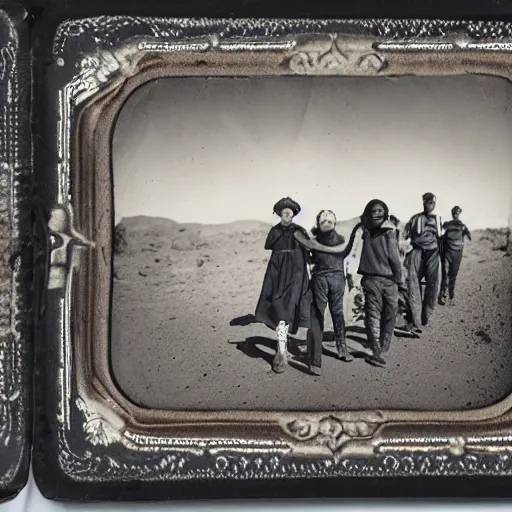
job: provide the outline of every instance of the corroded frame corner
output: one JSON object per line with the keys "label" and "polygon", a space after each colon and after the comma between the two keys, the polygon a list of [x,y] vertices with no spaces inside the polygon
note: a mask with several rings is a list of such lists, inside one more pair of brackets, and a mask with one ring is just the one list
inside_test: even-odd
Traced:
{"label": "corroded frame corner", "polygon": [[32,279],[31,222],[32,188],[31,141],[29,121],[30,81],[28,34],[24,11],[18,7],[4,6],[0,11],[0,493],[0,501],[11,499],[23,488],[28,477],[32,414],[31,392],[32,376],[32,338],[31,293]]}
{"label": "corroded frame corner", "polygon": [[[52,240],[45,321],[47,351],[55,356],[54,365],[38,384],[49,391],[44,409],[48,416],[36,428],[50,434],[51,442],[36,449],[35,477],[46,497],[77,498],[86,486],[97,498],[114,496],[109,489],[136,481],[138,489],[126,490],[124,496],[135,499],[219,496],[219,488],[228,482],[235,490],[252,481],[252,495],[264,495],[265,484],[318,480],[341,482],[359,477],[452,476],[508,476],[512,474],[512,396],[493,406],[465,412],[347,411],[318,413],[217,411],[213,412],[149,411],[134,406],[117,389],[110,373],[108,344],[113,232],[110,142],[117,113],[131,92],[147,81],[165,76],[296,76],[300,75],[375,76],[481,73],[512,79],[512,24],[504,23],[397,20],[231,20],[159,19],[116,16],[72,20],[61,24],[54,38],[53,59],[44,72],[48,113],[53,111],[46,126],[56,154],[45,163],[54,183],[47,199],[53,209],[47,226]],[[335,493],[351,495],[351,491],[340,485]],[[49,464],[57,470],[58,477],[48,476]]]}

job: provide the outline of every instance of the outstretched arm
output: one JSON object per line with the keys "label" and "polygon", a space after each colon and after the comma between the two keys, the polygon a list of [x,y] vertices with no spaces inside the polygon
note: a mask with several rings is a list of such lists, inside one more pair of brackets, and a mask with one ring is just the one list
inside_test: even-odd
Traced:
{"label": "outstretched arm", "polygon": [[310,251],[316,251],[330,253],[343,253],[347,245],[346,243],[339,244],[334,246],[326,246],[320,243],[315,240],[308,239],[303,233],[298,230],[294,232],[294,236],[298,243],[305,248]]}
{"label": "outstretched arm", "polygon": [[327,253],[334,253],[339,254],[344,253],[346,257],[352,250],[357,232],[360,229],[361,225],[359,222],[353,229],[350,238],[348,242],[339,244],[334,246],[328,246],[321,244],[315,240],[311,240],[307,238],[304,234],[297,230],[294,234],[295,238],[302,246],[311,251],[315,251]]}
{"label": "outstretched arm", "polygon": [[350,236],[349,240],[346,246],[345,253],[345,257],[347,257],[352,251],[354,247],[355,238],[358,231],[361,228],[362,224],[360,221],[353,229]]}
{"label": "outstretched arm", "polygon": [[354,242],[351,250],[345,258],[345,270],[346,276],[353,275],[357,273],[359,261],[358,255],[359,255],[360,244],[363,242],[360,236],[354,238]]}

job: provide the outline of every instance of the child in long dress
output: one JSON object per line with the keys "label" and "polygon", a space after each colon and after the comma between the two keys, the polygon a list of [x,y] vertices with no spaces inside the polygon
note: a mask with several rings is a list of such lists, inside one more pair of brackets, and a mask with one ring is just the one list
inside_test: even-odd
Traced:
{"label": "child in long dress", "polygon": [[294,236],[295,231],[299,231],[309,239],[306,230],[293,222],[293,218],[301,211],[300,205],[288,196],[275,203],[273,210],[281,219],[279,223],[271,228],[265,243],[265,249],[272,250],[255,314],[256,321],[263,323],[268,327],[276,330],[278,341],[278,349],[273,364],[273,370],[279,373],[284,371],[287,363],[286,354],[286,346],[288,334],[295,334],[299,327],[309,327],[310,323],[309,313],[310,305],[309,280],[307,265],[309,258],[309,252],[298,243]]}

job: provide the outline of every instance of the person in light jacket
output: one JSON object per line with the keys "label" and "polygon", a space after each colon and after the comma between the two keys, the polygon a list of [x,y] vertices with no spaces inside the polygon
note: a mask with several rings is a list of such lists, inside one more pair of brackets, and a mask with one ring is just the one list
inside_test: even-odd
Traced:
{"label": "person in light jacket", "polygon": [[460,220],[460,215],[462,211],[458,205],[451,209],[452,216],[452,220],[444,223],[443,226],[444,233],[442,237],[441,264],[442,276],[439,297],[439,305],[446,305],[446,289],[448,289],[450,301],[454,299],[455,287],[456,281],[461,264],[464,247],[464,238],[467,237],[471,242],[471,235],[469,230],[465,224]]}
{"label": "person in light jacket", "polygon": [[[408,272],[407,286],[409,299],[413,320],[414,332],[421,333],[421,326],[427,326],[434,309],[438,295],[440,260],[440,239],[442,235],[442,226],[441,217],[433,213],[436,206],[436,196],[431,192],[423,194],[423,211],[413,216],[405,227],[404,236],[411,241],[412,249],[407,255],[405,262]],[[421,282],[423,278],[427,282],[424,295],[422,298]]]}

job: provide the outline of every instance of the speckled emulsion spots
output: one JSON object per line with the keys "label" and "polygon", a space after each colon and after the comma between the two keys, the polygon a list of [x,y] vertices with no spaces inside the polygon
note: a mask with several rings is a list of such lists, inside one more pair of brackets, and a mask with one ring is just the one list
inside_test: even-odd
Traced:
{"label": "speckled emulsion spots", "polygon": [[[379,77],[267,77],[259,79],[189,78],[160,79],[136,90],[125,103],[116,122],[113,146],[115,241],[111,342],[112,366],[117,384],[132,401],[149,408],[194,409],[326,410],[379,408],[436,410],[477,408],[498,402],[512,391],[511,311],[512,297],[512,257],[507,255],[506,230],[485,229],[508,224],[512,159],[509,82],[496,78],[468,75],[461,77],[407,77],[385,80]],[[338,360],[332,322],[327,311],[320,375],[311,375],[303,353],[307,333],[302,329],[287,342],[289,364],[281,375],[271,372],[277,343],[276,331],[253,321],[267,268],[272,264],[270,251],[264,249],[267,233],[280,220],[271,210],[278,198],[290,196],[302,206],[293,221],[310,231],[320,210],[334,211],[339,233],[347,240],[369,200],[376,198],[387,203],[400,231],[399,248],[404,254],[412,245],[402,238],[406,222],[422,210],[422,194],[430,190],[437,197],[435,214],[448,222],[453,205],[459,205],[473,240],[466,242],[453,300],[434,300],[434,311],[422,333],[394,335],[382,369],[364,362],[371,350],[361,316],[364,305],[358,256],[347,256],[344,268],[353,279],[347,279],[345,316],[352,363]],[[422,38],[438,25],[390,22],[385,25],[394,35],[406,30]],[[319,55],[315,63],[344,62],[333,46],[330,55]],[[408,309],[406,285],[399,290],[399,315]],[[479,24],[464,27],[483,38]],[[428,232],[439,227],[430,220]],[[284,284],[291,282],[282,271]]]}
{"label": "speckled emulsion spots", "polygon": [[[290,371],[277,375],[270,370],[276,346],[273,332],[251,321],[266,266],[267,255],[263,248],[268,226],[255,222],[211,226],[181,225],[171,221],[139,217],[124,220],[123,251],[114,258],[115,270],[112,325],[112,362],[117,383],[132,400],[147,407],[205,409],[283,409],[332,409],[367,408],[460,409],[480,407],[498,401],[511,391],[512,361],[509,345],[511,335],[512,261],[495,241],[500,236],[489,231],[474,232],[473,243],[467,246],[458,280],[456,302],[436,309],[432,322],[419,339],[395,338],[388,359],[388,367],[378,369],[366,364],[363,357],[369,350],[362,325],[356,325],[349,333],[348,341],[356,360],[348,366],[335,358],[335,348],[329,340],[331,325],[328,317],[322,377],[311,377],[298,357],[292,357]],[[305,334],[299,332],[297,341],[290,344],[289,350],[296,356]],[[341,221],[340,230],[348,229]]]}

